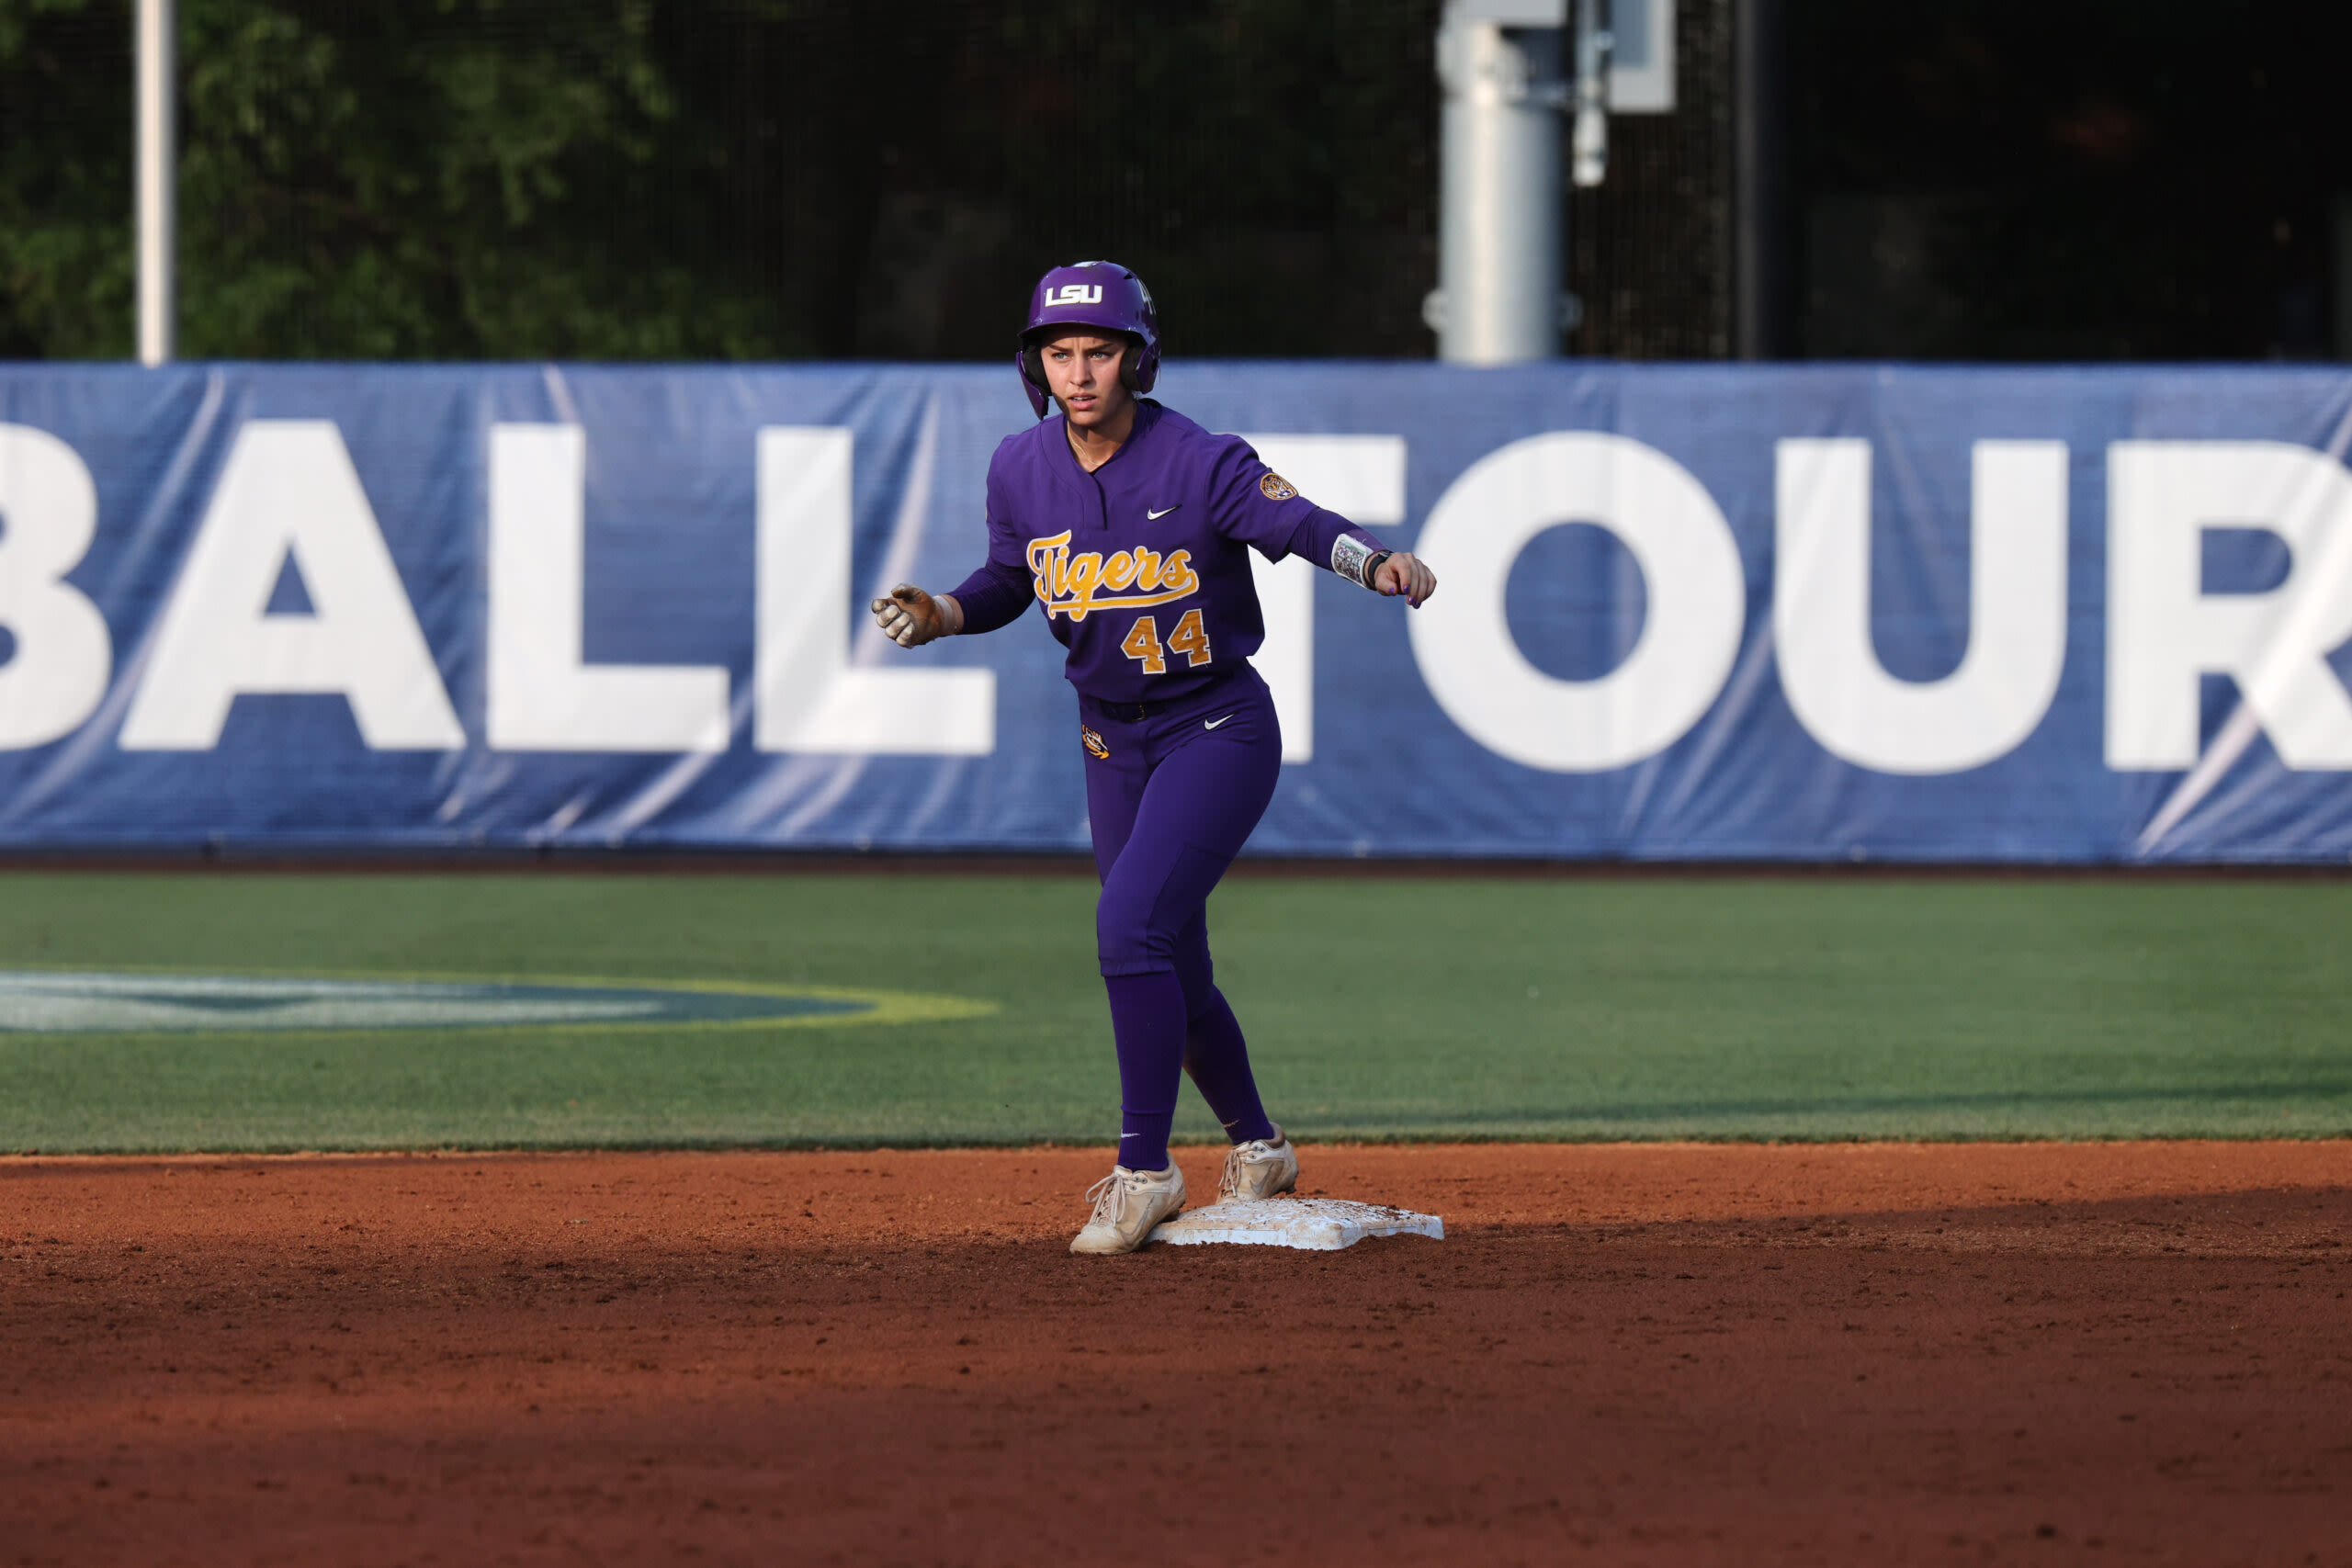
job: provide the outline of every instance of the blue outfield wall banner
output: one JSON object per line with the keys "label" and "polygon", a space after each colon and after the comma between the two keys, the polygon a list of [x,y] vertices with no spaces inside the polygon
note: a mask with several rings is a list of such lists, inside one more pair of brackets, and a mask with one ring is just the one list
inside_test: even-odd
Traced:
{"label": "blue outfield wall banner", "polygon": [[[2351,859],[2352,376],[2321,369],[1991,369],[1267,363],[1170,366],[1159,395],[1209,427],[1243,433],[1304,492],[1430,559],[1442,592],[1412,614],[1297,561],[1258,564],[1287,766],[1252,850],[1275,854],[2106,863]],[[0,848],[679,846],[1073,851],[1087,844],[1076,707],[1041,623],[906,653],[882,641],[859,606],[896,580],[951,586],[984,552],[983,478],[994,445],[1030,419],[1011,367],[9,367],[0,378]]]}

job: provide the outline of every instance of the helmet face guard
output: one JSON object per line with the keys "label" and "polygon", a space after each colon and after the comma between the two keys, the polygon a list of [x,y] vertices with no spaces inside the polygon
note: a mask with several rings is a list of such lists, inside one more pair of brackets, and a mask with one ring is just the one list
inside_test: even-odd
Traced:
{"label": "helmet face guard", "polygon": [[1117,333],[1134,340],[1135,349],[1122,363],[1121,384],[1138,396],[1152,390],[1160,361],[1156,308],[1148,288],[1131,270],[1109,261],[1088,261],[1050,269],[1035,286],[1015,360],[1024,389],[1039,419],[1045,418],[1053,403],[1038,345],[1047,328],[1090,328],[1105,334]]}

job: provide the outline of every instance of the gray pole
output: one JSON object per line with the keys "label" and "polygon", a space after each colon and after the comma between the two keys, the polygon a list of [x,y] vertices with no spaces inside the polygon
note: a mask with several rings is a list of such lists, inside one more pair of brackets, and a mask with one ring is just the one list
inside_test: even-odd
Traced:
{"label": "gray pole", "polygon": [[137,0],[136,185],[138,353],[141,364],[151,367],[168,363],[175,355],[175,23],[174,0]]}
{"label": "gray pole", "polygon": [[1440,358],[1456,364],[1497,365],[1555,357],[1563,315],[1562,265],[1565,223],[1559,112],[1571,99],[1560,73],[1566,0],[1449,0],[1437,39],[1438,68],[1444,93],[1442,120],[1439,288],[1425,301],[1424,317],[1438,335]]}
{"label": "gray pole", "polygon": [[1575,89],[1573,96],[1572,179],[1579,188],[1599,187],[1604,181],[1607,164],[1608,73],[1614,39],[1603,22],[1604,0],[1577,0],[1575,36]]}

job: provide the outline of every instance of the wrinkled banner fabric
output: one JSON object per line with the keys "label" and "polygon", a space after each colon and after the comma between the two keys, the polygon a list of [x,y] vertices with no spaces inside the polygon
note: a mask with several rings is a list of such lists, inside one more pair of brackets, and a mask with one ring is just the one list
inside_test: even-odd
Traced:
{"label": "wrinkled banner fabric", "polygon": [[[1260,570],[1287,763],[1252,852],[1291,855],[2036,862],[2343,862],[2351,857],[2352,377],[2326,370],[1631,367],[1566,364],[1485,371],[1406,364],[1173,365],[1159,396],[1212,428],[1242,432],[1306,494],[1426,555],[1444,586],[1415,614],[1295,561]],[[981,558],[989,455],[1030,417],[1010,367],[0,367],[0,847],[152,850],[604,846],[1061,852],[1086,846],[1078,713],[1041,618],[907,654],[881,641],[858,606],[899,579],[946,587]]]}

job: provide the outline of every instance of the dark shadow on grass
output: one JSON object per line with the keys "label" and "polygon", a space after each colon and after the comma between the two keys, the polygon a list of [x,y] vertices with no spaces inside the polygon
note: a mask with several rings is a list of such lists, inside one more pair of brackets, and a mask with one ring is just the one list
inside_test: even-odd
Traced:
{"label": "dark shadow on grass", "polygon": [[[2352,1080],[2330,1079],[2271,1084],[2253,1083],[2050,1090],[1662,1100],[1430,1110],[1363,1106],[1295,1120],[1306,1139],[1385,1143],[1646,1141],[1685,1138],[1724,1142],[1919,1140],[1937,1141],[2284,1137],[2297,1139],[2352,1136]],[[914,1130],[597,1134],[580,1131],[412,1138],[164,1136],[111,1143],[44,1132],[0,1130],[0,1156],[109,1156],[383,1154],[424,1150],[459,1152],[822,1150],[1025,1147],[1058,1142],[1091,1147],[1106,1139],[1028,1127],[1015,1131],[945,1133]],[[2216,1108],[2266,1106],[2327,1122],[2298,1127],[2211,1125],[2199,1112]],[[2069,1109],[2146,1107],[2137,1121],[2096,1126],[2065,1118]],[[1216,1134],[1185,1128],[1172,1141],[1186,1146],[1220,1143]],[[1972,1119],[1969,1126],[1935,1122],[1937,1114]],[[1982,1118],[2006,1112],[2016,1120],[1983,1126]],[[2175,1107],[2159,1122],[2153,1107]]]}
{"label": "dark shadow on grass", "polygon": [[2352,1100],[2352,1079],[2294,1083],[2102,1088],[2052,1091],[1854,1095],[1831,1098],[1727,1099],[1623,1103],[1598,1101],[1572,1107],[1520,1107],[1453,1111],[1426,1119],[1433,1126],[1536,1123],[1564,1125],[1741,1118],[1756,1119],[1880,1112],[2029,1111],[2043,1107],[2120,1106],[2167,1103],[2256,1103],[2274,1101],[2301,1110],[2319,1110],[2320,1102]]}

